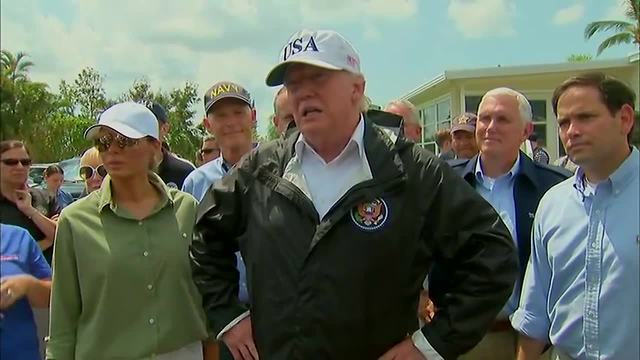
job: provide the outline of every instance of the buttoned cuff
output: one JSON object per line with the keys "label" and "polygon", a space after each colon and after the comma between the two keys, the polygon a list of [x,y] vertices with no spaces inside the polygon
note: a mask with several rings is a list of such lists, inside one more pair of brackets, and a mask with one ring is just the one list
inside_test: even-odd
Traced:
{"label": "buttoned cuff", "polygon": [[416,330],[413,334],[411,338],[414,345],[422,354],[426,359],[431,360],[444,360],[444,358],[433,348],[424,335],[421,330]]}
{"label": "buttoned cuff", "polygon": [[216,337],[216,340],[220,340],[224,334],[241,321],[250,315],[250,311],[246,311],[232,321],[220,331]]}

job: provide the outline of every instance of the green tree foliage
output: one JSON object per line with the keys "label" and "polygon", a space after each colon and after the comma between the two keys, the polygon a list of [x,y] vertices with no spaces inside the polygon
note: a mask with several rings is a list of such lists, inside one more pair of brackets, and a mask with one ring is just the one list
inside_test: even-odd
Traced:
{"label": "green tree foliage", "polygon": [[584,34],[585,38],[589,39],[599,32],[608,32],[613,31],[613,34],[601,42],[597,50],[597,56],[607,49],[622,44],[629,44],[634,43],[640,45],[640,0],[625,0],[625,15],[629,21],[610,20],[606,20],[591,22],[585,27]]}
{"label": "green tree foliage", "polygon": [[104,87],[104,77],[96,70],[89,67],[82,70],[72,82],[60,81],[57,94],[52,93],[47,84],[32,82],[29,77],[29,72],[35,65],[28,59],[28,55],[20,52],[14,54],[7,50],[2,50],[1,55],[0,90],[0,139],[19,139],[25,141],[29,146],[35,162],[53,162],[80,155],[91,144],[84,139],[84,130],[96,121],[97,115],[109,106],[118,102],[130,100],[136,101],[149,100],[158,102],[167,109],[171,130],[167,140],[173,152],[190,160],[198,147],[205,132],[202,127],[194,126],[195,106],[198,102],[197,85],[193,83],[186,83],[183,87],[166,91],[160,90],[154,91],[146,79],[137,79],[125,93],[114,99],[108,98]]}
{"label": "green tree foliage", "polygon": [[567,61],[573,63],[584,63],[589,61],[592,60],[592,55],[588,54],[570,54],[572,55],[568,56]]}

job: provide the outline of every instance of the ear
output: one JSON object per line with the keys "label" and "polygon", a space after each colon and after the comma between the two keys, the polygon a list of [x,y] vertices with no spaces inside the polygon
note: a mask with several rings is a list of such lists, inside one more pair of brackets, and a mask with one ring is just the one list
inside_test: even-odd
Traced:
{"label": "ear", "polygon": [[210,122],[209,121],[208,117],[205,116],[202,121],[204,127],[209,133],[213,134],[213,133]]}
{"label": "ear", "polygon": [[257,109],[253,108],[251,110],[251,123],[254,124],[256,123],[256,110]]}
{"label": "ear", "polygon": [[522,142],[526,141],[531,134],[533,133],[534,129],[534,125],[532,121],[527,121],[525,125]]}
{"label": "ear", "polygon": [[356,78],[354,82],[354,86],[353,99],[358,103],[362,102],[365,95],[365,90],[366,82],[363,76],[361,75],[354,75]]}
{"label": "ear", "polygon": [[625,135],[628,135],[632,130],[634,125],[635,119],[635,113],[634,108],[627,104],[624,104],[620,110],[619,109],[619,114],[621,122],[621,127]]}

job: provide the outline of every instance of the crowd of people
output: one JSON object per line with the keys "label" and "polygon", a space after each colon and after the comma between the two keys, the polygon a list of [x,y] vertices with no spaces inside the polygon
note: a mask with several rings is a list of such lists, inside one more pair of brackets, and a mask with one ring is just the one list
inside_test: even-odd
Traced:
{"label": "crowd of people", "polygon": [[[366,82],[355,48],[337,32],[305,30],[295,33],[282,48],[279,61],[266,76],[266,85],[279,88],[275,96],[273,123],[281,137],[265,144],[253,144],[256,111],[251,93],[239,84],[221,79],[204,93],[204,125],[209,133],[196,155],[196,166],[172,153],[164,140],[170,131],[166,110],[154,102],[123,102],[106,109],[84,135],[93,145],[81,156],[79,173],[86,187],[78,201],[60,189],[64,170],[55,164],[44,170],[45,190],[26,187],[31,159],[27,145],[18,139],[1,142],[0,212],[1,216],[0,358],[5,359],[139,359],[180,360],[335,359],[640,359],[640,152],[631,144],[636,96],[622,81],[600,73],[577,74],[556,87],[552,102],[566,156],[554,164],[533,131],[531,104],[518,90],[500,86],[485,93],[476,112],[455,116],[451,128],[435,133],[438,156],[421,147],[422,129],[415,106],[406,100],[393,100],[382,111],[368,110],[364,96]],[[529,141],[531,155],[521,149]]]}

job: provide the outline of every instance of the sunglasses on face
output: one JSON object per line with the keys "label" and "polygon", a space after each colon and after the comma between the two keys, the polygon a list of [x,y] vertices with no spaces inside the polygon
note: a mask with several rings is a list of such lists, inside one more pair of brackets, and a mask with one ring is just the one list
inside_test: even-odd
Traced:
{"label": "sunglasses on face", "polygon": [[30,159],[2,159],[1,162],[6,165],[9,166],[15,166],[19,163],[24,167],[29,166],[32,164],[32,160]]}
{"label": "sunglasses on face", "polygon": [[107,175],[107,171],[103,165],[99,165],[96,169],[90,166],[84,166],[80,167],[79,172],[80,177],[85,181],[89,180],[90,179],[96,174],[103,178]]}
{"label": "sunglasses on face", "polygon": [[207,155],[213,153],[213,152],[217,152],[220,150],[216,148],[204,148],[206,149],[201,149],[200,151],[203,155]]}
{"label": "sunglasses on face", "polygon": [[94,145],[99,152],[105,152],[110,148],[113,143],[116,143],[119,148],[122,149],[136,145],[139,141],[139,139],[132,139],[118,134],[114,136],[109,134],[110,135],[105,135],[99,138],[94,141]]}

